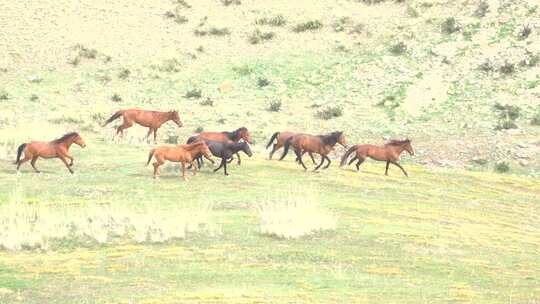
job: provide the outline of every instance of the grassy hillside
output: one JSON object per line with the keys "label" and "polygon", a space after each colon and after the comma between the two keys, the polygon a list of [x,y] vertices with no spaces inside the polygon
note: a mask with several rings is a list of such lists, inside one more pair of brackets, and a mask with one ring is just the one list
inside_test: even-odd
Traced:
{"label": "grassy hillside", "polygon": [[[136,147],[123,144],[115,145],[95,139],[85,149],[73,148],[76,174],[71,176],[59,161],[37,162],[43,173],[38,175],[25,168],[19,176],[12,174],[12,165],[6,162],[0,164],[3,176],[0,199],[11,204],[11,209],[3,209],[2,223],[22,205],[36,206],[34,211],[18,212],[16,225],[19,239],[27,238],[21,231],[28,226],[23,214],[35,214],[50,223],[96,220],[98,215],[117,219],[137,213],[133,225],[142,225],[151,217],[168,225],[152,224],[166,234],[175,232],[170,226],[192,216],[200,217],[200,229],[164,243],[148,241],[140,243],[127,237],[111,238],[104,244],[84,238],[66,238],[59,242],[52,241],[42,250],[5,251],[0,254],[2,296],[5,302],[38,303],[104,302],[169,303],[256,303],[293,302],[417,303],[422,302],[526,303],[539,300],[538,278],[540,266],[538,240],[540,229],[538,224],[540,185],[537,179],[507,176],[499,174],[427,169],[405,162],[411,178],[404,178],[396,167],[391,169],[389,178],[383,175],[384,163],[367,163],[361,173],[334,168],[320,173],[305,172],[290,160],[281,162],[264,160],[259,149],[253,158],[245,158],[242,166],[231,165],[229,177],[211,173],[207,167],[187,182],[181,181],[174,166],[164,171],[161,180],[153,180],[151,167],[144,167],[148,147]],[[268,227],[293,235],[304,224],[319,227],[327,214],[336,220],[335,229],[296,239],[283,239],[262,233],[269,207],[275,208],[279,216]],[[92,233],[112,231],[109,225],[99,224]],[[311,206],[319,206],[320,213],[310,213]],[[58,228],[48,228],[44,235],[56,233]],[[293,216],[297,208],[301,216]]]}
{"label": "grassy hillside", "polygon": [[[0,16],[0,86],[0,303],[281,303],[285,302],[348,303],[532,303],[540,301],[539,277],[540,61],[539,9],[537,1],[345,1],[237,1],[233,0],[165,1],[60,1],[3,4]],[[248,128],[252,134],[254,156],[230,168],[230,178],[206,169],[186,183],[179,179],[177,166],[167,165],[160,180],[151,179],[152,168],[143,166],[152,145],[141,140],[147,131],[139,126],[128,129],[125,139],[113,138],[115,124],[100,126],[117,109],[135,107],[158,110],[178,109],[184,128],[167,123],[159,131],[159,143],[183,141],[194,132]],[[267,161],[264,146],[273,131],[294,130],[317,134],[343,130],[350,144],[365,143],[382,144],[386,138],[410,137],[417,156],[404,156],[402,162],[412,177],[404,178],[395,166],[385,178],[383,163],[367,162],[360,173],[337,167],[342,148],[332,152],[333,165],[322,173],[304,172],[290,158],[285,162]],[[37,161],[41,174],[34,174],[27,163],[16,176],[13,163],[17,146],[26,141],[54,139],[69,131],[78,131],[88,144],[87,148],[72,147],[76,174],[70,176],[59,160]]]}

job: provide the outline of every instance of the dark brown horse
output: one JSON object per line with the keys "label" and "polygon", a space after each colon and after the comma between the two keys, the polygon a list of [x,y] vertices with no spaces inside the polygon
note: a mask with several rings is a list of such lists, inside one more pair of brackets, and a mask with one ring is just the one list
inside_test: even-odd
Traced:
{"label": "dark brown horse", "polygon": [[160,174],[159,167],[164,164],[166,160],[173,162],[181,162],[182,166],[182,179],[187,180],[185,174],[186,164],[190,163],[193,168],[193,175],[196,175],[197,166],[194,166],[195,157],[200,154],[201,154],[208,159],[211,160],[211,153],[208,147],[204,141],[198,141],[191,144],[186,144],[174,146],[161,146],[151,150],[149,154],[148,160],[146,165],[148,166],[153,156],[157,162],[153,162],[154,170],[154,178],[157,178]]}
{"label": "dark brown horse", "polygon": [[[252,143],[250,133],[246,127],[241,127],[236,130],[231,132],[224,131],[222,132],[202,132],[189,138],[187,142],[192,142],[195,140],[199,139],[224,142],[231,141],[237,144],[242,138],[246,142],[250,144]],[[238,164],[241,164],[240,154],[236,153],[238,160]]]}
{"label": "dark brown horse", "polygon": [[315,171],[319,169],[323,164],[325,160],[329,163],[322,169],[326,169],[330,166],[331,162],[327,155],[332,151],[334,146],[338,143],[345,147],[346,147],[346,141],[345,137],[341,131],[337,131],[326,135],[316,135],[318,136],[302,134],[296,135],[288,139],[285,143],[284,148],[284,152],[280,159],[281,160],[285,157],[288,152],[290,145],[294,148],[297,159],[296,159],[306,171],[307,169],[301,158],[304,152],[316,153],[321,155],[321,163],[313,170]]}
{"label": "dark brown horse", "polygon": [[[81,136],[75,132],[65,134],[62,137],[49,142],[35,141],[28,143],[24,143],[19,146],[17,152],[17,157],[15,163],[17,166],[17,173],[22,164],[30,160],[32,166],[37,173],[41,172],[36,168],[35,164],[38,158],[60,158],[68,169],[70,173],[74,173],[71,168],[73,165],[73,157],[69,153],[70,146],[74,143],[84,148],[86,145]],[[21,160],[21,156],[24,151],[25,157]],[[69,159],[69,164],[67,161]]]}
{"label": "dark brown horse", "polygon": [[342,158],[340,166],[344,166],[347,162],[348,157],[355,151],[355,156],[349,161],[348,165],[352,164],[357,159],[356,167],[358,172],[360,166],[368,157],[380,161],[386,161],[386,166],[385,175],[388,175],[389,164],[393,164],[401,169],[404,174],[408,177],[407,173],[404,169],[398,162],[403,151],[407,151],[412,156],[414,155],[414,151],[412,147],[411,142],[408,138],[404,140],[392,140],[384,145],[383,147],[372,145],[356,145],[352,147],[346,152]]}
{"label": "dark brown horse", "polygon": [[181,122],[177,111],[160,112],[158,111],[151,111],[136,109],[130,109],[126,110],[119,110],[106,121],[103,126],[105,126],[121,116],[123,117],[123,124],[118,127],[116,134],[120,133],[123,138],[123,130],[132,127],[134,122],[149,129],[145,139],[149,137],[153,131],[154,137],[154,141],[156,141],[157,135],[157,129],[161,127],[161,125],[170,120],[176,123],[178,127],[182,127],[182,122]]}
{"label": "dark brown horse", "polygon": [[[267,150],[273,142],[276,141],[276,142],[273,146],[271,151],[269,155],[269,159],[271,160],[274,153],[278,150],[283,147],[286,141],[290,138],[296,135],[302,134],[304,133],[297,133],[288,131],[285,131],[281,132],[275,132],[271,137],[266,147]],[[316,164],[312,153],[310,151],[309,153],[310,157],[314,165],[315,164]]]}

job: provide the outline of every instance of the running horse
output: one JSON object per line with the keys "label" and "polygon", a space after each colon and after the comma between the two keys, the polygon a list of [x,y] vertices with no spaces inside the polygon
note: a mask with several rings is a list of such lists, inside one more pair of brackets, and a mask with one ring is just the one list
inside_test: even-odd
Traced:
{"label": "running horse", "polygon": [[368,157],[375,160],[382,161],[386,161],[386,166],[385,175],[388,175],[389,165],[392,164],[400,168],[407,178],[408,174],[402,166],[398,162],[403,151],[407,151],[412,156],[414,156],[414,151],[412,147],[411,142],[408,138],[404,140],[391,140],[382,147],[373,145],[357,145],[353,146],[346,152],[342,158],[340,166],[344,166],[346,164],[349,157],[353,152],[356,155],[349,161],[348,165],[352,164],[357,159],[356,167],[358,172],[360,166]]}
{"label": "running horse", "polygon": [[[268,149],[272,144],[275,140],[275,143],[273,144],[271,152],[269,154],[269,160],[271,160],[274,153],[278,150],[283,147],[286,141],[290,138],[296,135],[303,134],[301,133],[297,133],[288,131],[284,131],[282,132],[275,132],[271,137],[267,145],[266,144],[266,149]],[[316,162],[311,152],[309,152],[309,155],[314,165]]]}
{"label": "running horse", "polygon": [[124,135],[123,130],[131,127],[135,123],[148,128],[149,129],[145,139],[149,138],[152,132],[154,136],[154,142],[156,142],[157,136],[157,129],[166,122],[170,120],[176,123],[178,127],[182,127],[182,123],[180,119],[177,111],[159,112],[161,111],[152,111],[137,109],[128,109],[126,110],[119,110],[108,119],[103,125],[103,127],[121,116],[123,117],[123,124],[118,127],[117,128],[116,136],[120,133],[123,138]]}
{"label": "running horse", "polygon": [[[60,158],[72,175],[74,172],[71,168],[73,165],[73,158],[69,153],[70,146],[74,143],[84,148],[86,145],[81,136],[76,132],[72,132],[66,134],[60,138],[48,142],[38,141],[33,141],[29,143],[24,143],[19,146],[17,150],[17,157],[15,163],[17,166],[17,173],[22,164],[30,160],[31,165],[36,172],[39,173],[41,172],[36,168],[35,163],[39,157],[47,159],[52,158]],[[21,157],[24,151],[24,157],[22,160]],[[68,163],[67,158],[71,161]]]}
{"label": "running horse", "polygon": [[148,159],[146,166],[149,164],[153,156],[157,160],[153,163],[154,169],[154,178],[159,177],[160,173],[159,167],[164,164],[166,160],[173,162],[180,162],[182,166],[182,178],[187,181],[185,174],[186,166],[187,162],[191,164],[193,168],[193,175],[196,175],[197,170],[197,166],[193,166],[196,157],[200,154],[212,161],[211,158],[211,153],[208,147],[204,141],[198,141],[191,144],[186,144],[174,146],[161,146],[151,150]]}
{"label": "running horse", "polygon": [[[238,143],[241,139],[250,144],[252,143],[250,133],[246,127],[241,127],[236,130],[231,132],[224,131],[222,132],[202,132],[196,135],[192,136],[188,139],[188,143],[194,142],[194,141],[199,139],[206,140],[226,142],[230,141],[236,143]],[[238,159],[238,163],[240,166],[241,162],[240,155],[236,152],[236,154]]]}
{"label": "running horse", "polygon": [[302,160],[302,154],[306,152],[316,153],[321,155],[321,161],[319,165],[315,167],[314,171],[318,170],[326,160],[329,163],[322,169],[326,169],[330,166],[331,162],[327,155],[332,151],[334,146],[338,143],[346,148],[346,140],[342,131],[337,131],[324,135],[313,135],[301,134],[293,136],[286,141],[284,147],[284,151],[280,159],[281,160],[285,157],[291,145],[295,149],[296,159],[306,171],[307,168]]}

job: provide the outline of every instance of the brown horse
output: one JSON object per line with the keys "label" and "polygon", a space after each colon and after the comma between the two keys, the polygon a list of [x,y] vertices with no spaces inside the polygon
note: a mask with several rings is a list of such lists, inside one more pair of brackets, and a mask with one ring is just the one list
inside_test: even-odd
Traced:
{"label": "brown horse", "polygon": [[[266,147],[267,150],[272,144],[275,140],[277,140],[275,144],[274,143],[271,151],[269,155],[269,159],[271,160],[274,153],[281,148],[282,148],[287,140],[292,137],[299,134],[304,134],[302,133],[298,133],[287,131],[283,131],[285,132],[275,132],[271,137]],[[316,164],[312,153],[310,151],[309,154],[314,165],[315,164]]]}
{"label": "brown horse", "polygon": [[[81,136],[75,132],[65,134],[62,137],[49,142],[35,141],[21,144],[18,148],[16,161],[13,163],[17,165],[17,173],[22,164],[30,160],[32,166],[37,173],[41,172],[36,168],[35,164],[38,158],[60,158],[68,169],[70,173],[74,173],[71,167],[73,164],[73,157],[69,153],[70,146],[74,143],[84,148],[86,145]],[[24,151],[25,157],[21,160],[21,156]],[[71,159],[69,164],[66,159]]]}
{"label": "brown horse", "polygon": [[147,163],[147,167],[153,156],[157,162],[153,162],[154,170],[154,178],[156,178],[160,175],[159,166],[163,165],[166,160],[173,162],[181,162],[182,166],[182,176],[184,180],[188,180],[185,175],[186,163],[191,163],[193,170],[193,175],[196,175],[197,166],[194,165],[195,157],[200,154],[211,161],[211,153],[208,147],[204,141],[198,141],[191,144],[186,144],[174,146],[161,146],[150,151]]}
{"label": "brown horse", "polygon": [[[198,139],[217,141],[225,142],[230,141],[237,143],[242,139],[246,142],[250,144],[252,143],[250,133],[246,127],[241,127],[236,130],[231,132],[223,131],[225,132],[202,132],[189,138],[188,142]],[[241,162],[240,155],[236,153],[238,159],[238,163],[240,166]]]}
{"label": "brown horse", "polygon": [[153,131],[154,137],[154,141],[156,141],[157,135],[157,129],[161,127],[161,125],[170,120],[176,123],[178,127],[182,127],[182,122],[181,122],[177,111],[160,112],[158,111],[151,111],[136,109],[130,109],[126,110],[119,110],[106,121],[103,126],[105,126],[121,116],[123,117],[123,124],[118,127],[116,134],[120,133],[123,138],[123,130],[132,127],[134,122],[142,126],[150,128],[145,138],[149,138],[149,137]]}
{"label": "brown horse", "polygon": [[357,159],[356,167],[358,172],[360,166],[368,157],[380,161],[386,161],[386,166],[385,175],[388,175],[389,164],[393,164],[401,169],[404,174],[408,177],[407,173],[404,169],[398,162],[403,151],[407,151],[412,156],[414,155],[414,151],[412,147],[411,142],[408,138],[404,140],[391,140],[382,147],[371,145],[356,145],[352,147],[346,152],[342,158],[340,166],[344,166],[347,162],[347,160],[351,153],[356,152],[355,156],[349,161],[348,165],[352,164]]}
{"label": "brown horse", "polygon": [[321,161],[319,165],[315,167],[314,171],[318,170],[323,164],[325,160],[329,163],[322,169],[326,169],[330,166],[331,162],[327,155],[332,151],[334,146],[338,143],[345,147],[346,147],[346,141],[345,137],[341,131],[337,131],[326,135],[318,135],[318,136],[302,134],[296,135],[288,139],[285,143],[284,148],[284,152],[280,159],[281,160],[285,157],[288,152],[290,146],[294,147],[297,161],[301,164],[304,169],[308,170],[302,160],[302,156],[304,152],[316,153],[321,155]]}

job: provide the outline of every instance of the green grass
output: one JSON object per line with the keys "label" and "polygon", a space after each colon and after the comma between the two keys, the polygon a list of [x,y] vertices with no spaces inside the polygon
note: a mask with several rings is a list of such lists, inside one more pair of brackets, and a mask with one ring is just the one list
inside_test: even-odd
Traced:
{"label": "green grass", "polygon": [[[388,177],[384,176],[384,164],[370,161],[363,166],[360,173],[347,169],[338,169],[336,159],[330,169],[319,173],[305,172],[289,158],[283,162],[265,160],[266,152],[258,145],[254,147],[256,154],[252,159],[244,156],[242,165],[231,164],[229,178],[205,168],[187,182],[182,181],[174,170],[164,170],[160,180],[152,180],[150,167],[143,167],[150,146],[108,142],[91,136],[86,149],[72,147],[76,174],[71,176],[58,160],[40,161],[36,164],[44,173],[35,175],[26,164],[20,176],[14,175],[14,166],[6,161],[0,162],[3,181],[0,185],[0,201],[5,202],[15,199],[53,207],[60,204],[91,205],[129,204],[154,208],[183,208],[206,204],[211,206],[213,221],[222,228],[219,235],[191,234],[184,240],[157,245],[127,243],[122,245],[52,248],[54,255],[35,252],[0,252],[0,282],[15,293],[3,295],[5,301],[31,303],[64,303],[86,299],[98,302],[143,301],[166,303],[195,301],[204,303],[242,302],[383,302],[417,303],[426,299],[436,302],[508,303],[509,299],[525,303],[539,299],[538,282],[540,263],[536,236],[540,231],[538,223],[540,183],[537,179],[490,173],[426,169],[403,161],[411,177],[407,179],[393,166]],[[291,195],[316,198],[316,203],[333,212],[338,218],[337,230],[293,240],[281,240],[258,233],[258,205],[282,201]],[[58,293],[59,288],[70,292]]]}

